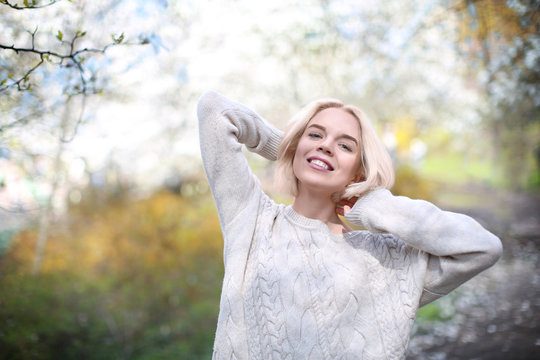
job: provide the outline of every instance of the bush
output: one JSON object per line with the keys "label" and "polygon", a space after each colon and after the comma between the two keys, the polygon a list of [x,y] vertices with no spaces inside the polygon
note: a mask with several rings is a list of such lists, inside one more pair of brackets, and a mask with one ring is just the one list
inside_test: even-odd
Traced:
{"label": "bush", "polygon": [[8,250],[0,259],[0,359],[152,359],[207,358],[211,356],[223,273],[221,233],[217,217],[210,199],[189,200],[167,192],[161,192],[146,200],[135,202],[124,201],[106,204],[97,209],[85,204],[71,209],[69,219],[55,226],[56,232],[49,238],[42,273],[35,277],[30,274],[36,230],[26,230],[15,237]]}

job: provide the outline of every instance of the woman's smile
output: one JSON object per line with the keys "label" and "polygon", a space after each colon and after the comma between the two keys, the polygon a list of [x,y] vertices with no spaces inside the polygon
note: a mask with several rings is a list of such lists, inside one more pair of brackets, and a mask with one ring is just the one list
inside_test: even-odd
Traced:
{"label": "woman's smile", "polygon": [[316,156],[312,156],[307,159],[308,162],[311,166],[313,168],[320,171],[333,171],[334,169],[330,162],[325,159]]}

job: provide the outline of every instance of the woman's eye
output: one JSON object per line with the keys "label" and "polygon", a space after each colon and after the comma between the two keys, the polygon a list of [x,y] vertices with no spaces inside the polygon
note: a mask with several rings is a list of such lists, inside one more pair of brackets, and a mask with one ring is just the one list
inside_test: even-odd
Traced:
{"label": "woman's eye", "polygon": [[345,150],[349,152],[352,152],[352,148],[349,146],[345,144],[341,144],[340,146]]}
{"label": "woman's eye", "polygon": [[308,133],[308,136],[312,138],[322,138],[322,136],[320,134],[316,133]]}

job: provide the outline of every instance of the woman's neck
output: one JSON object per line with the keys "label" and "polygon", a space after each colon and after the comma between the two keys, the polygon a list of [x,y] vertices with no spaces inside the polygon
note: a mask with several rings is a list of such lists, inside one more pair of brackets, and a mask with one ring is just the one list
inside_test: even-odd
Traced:
{"label": "woman's neck", "polygon": [[341,221],[336,212],[336,204],[332,199],[331,195],[327,196],[324,196],[320,194],[314,194],[305,190],[300,192],[295,198],[292,206],[296,213],[308,218],[319,220],[326,224],[331,232],[336,233],[342,233],[350,231],[351,229]]}

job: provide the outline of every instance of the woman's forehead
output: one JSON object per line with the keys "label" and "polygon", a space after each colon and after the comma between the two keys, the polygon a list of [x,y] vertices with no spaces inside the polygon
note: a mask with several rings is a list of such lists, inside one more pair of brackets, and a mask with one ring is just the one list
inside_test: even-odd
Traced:
{"label": "woman's forehead", "polygon": [[351,135],[353,134],[358,138],[360,134],[360,125],[358,119],[348,111],[341,108],[328,108],[320,111],[307,123],[307,128],[314,125],[321,127],[328,131],[333,131],[340,132]]}

